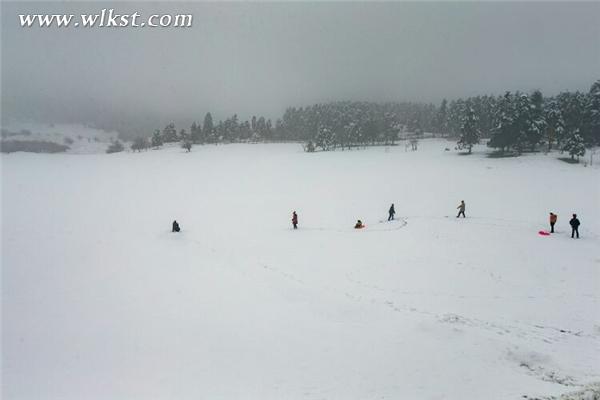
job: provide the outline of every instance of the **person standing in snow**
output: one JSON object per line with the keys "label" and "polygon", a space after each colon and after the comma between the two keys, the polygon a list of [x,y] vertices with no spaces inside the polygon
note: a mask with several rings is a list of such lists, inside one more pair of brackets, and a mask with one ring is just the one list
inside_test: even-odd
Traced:
{"label": "person standing in snow", "polygon": [[390,208],[388,212],[389,212],[389,214],[388,221],[393,220],[394,220],[395,211],[394,204],[392,203]]}
{"label": "person standing in snow", "polygon": [[456,217],[458,218],[462,213],[463,218],[466,218],[465,214],[465,210],[466,206],[464,200],[461,200],[461,202],[459,206],[456,208],[460,210],[459,211],[458,215]]}
{"label": "person standing in snow", "polygon": [[575,233],[578,239],[579,237],[578,227],[580,226],[580,222],[578,219],[576,214],[573,214],[573,218],[569,222],[572,228],[572,233],[571,237],[574,238]]}
{"label": "person standing in snow", "polygon": [[551,229],[551,233],[554,233],[554,228],[555,224],[557,221],[557,215],[551,212],[550,213],[549,221],[550,223]]}
{"label": "person standing in snow", "polygon": [[172,232],[180,232],[180,227],[177,221],[175,219],[172,224]]}
{"label": "person standing in snow", "polygon": [[293,211],[292,219],[293,229],[297,229],[298,221],[298,216],[296,212],[297,211]]}

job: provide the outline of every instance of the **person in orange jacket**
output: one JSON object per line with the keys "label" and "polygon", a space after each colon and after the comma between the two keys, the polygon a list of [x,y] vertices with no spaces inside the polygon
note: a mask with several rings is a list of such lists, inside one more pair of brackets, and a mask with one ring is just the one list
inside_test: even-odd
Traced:
{"label": "person in orange jacket", "polygon": [[557,215],[551,212],[550,213],[549,220],[551,228],[551,233],[554,233],[554,228],[555,224],[557,221]]}

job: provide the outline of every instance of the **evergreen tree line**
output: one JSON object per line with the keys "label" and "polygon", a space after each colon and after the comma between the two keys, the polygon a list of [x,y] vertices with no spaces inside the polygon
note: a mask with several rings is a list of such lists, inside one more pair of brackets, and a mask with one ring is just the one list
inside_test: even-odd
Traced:
{"label": "evergreen tree line", "polygon": [[435,124],[436,108],[433,104],[403,103],[340,102],[339,102],[319,104],[303,108],[289,108],[285,111],[282,121],[282,127],[283,139],[306,141],[306,151],[345,149],[355,147],[371,145],[393,145],[398,138],[398,134],[403,131],[408,131],[419,134],[425,131],[434,132],[436,128]]}
{"label": "evergreen tree line", "polygon": [[180,142],[182,147],[190,151],[193,144],[209,144],[245,142],[273,141],[282,136],[276,132],[281,129],[281,123],[279,120],[274,128],[271,120],[266,118],[253,116],[252,119],[241,122],[235,113],[232,117],[214,124],[212,116],[209,111],[205,116],[202,124],[193,122],[189,130],[183,129],[177,131],[174,123],[170,123],[161,130],[156,129],[149,140],[141,137],[136,138],[132,145],[132,150],[139,151],[150,147],[157,148],[166,143]]}
{"label": "evergreen tree line", "polygon": [[542,146],[547,150],[556,149],[567,151],[572,157],[581,156],[585,153],[585,148],[600,145],[600,79],[592,85],[588,93],[576,92],[564,92],[552,97],[544,98],[540,91],[535,91],[529,94],[518,92],[507,92],[502,96],[495,97],[489,96],[461,99],[448,103],[444,100],[438,110],[439,129],[458,138],[458,148],[470,150],[473,145],[479,142],[481,138],[488,138],[488,146],[497,149],[500,153],[509,152],[517,154],[527,151],[534,151]]}
{"label": "evergreen tree line", "polygon": [[189,151],[193,144],[272,141],[303,141],[307,151],[344,149],[370,145],[394,145],[401,132],[418,135],[424,132],[430,132],[457,139],[457,148],[470,151],[482,139],[489,139],[487,145],[501,152],[521,153],[541,148],[565,150],[573,156],[583,155],[586,146],[600,145],[600,79],[593,84],[588,92],[564,92],[552,97],[544,97],[539,90],[531,93],[507,92],[501,96],[479,96],[449,101],[443,100],[440,105],[413,103],[334,102],[297,108],[291,107],[272,125],[271,120],[261,117],[241,122],[236,115],[214,124],[211,114],[207,112],[202,124],[194,122],[188,131],[181,129],[178,133],[173,123],[167,125],[162,131],[157,129],[149,142],[141,137],[135,140],[131,149],[139,150],[149,147],[159,147],[164,143],[179,142]]}

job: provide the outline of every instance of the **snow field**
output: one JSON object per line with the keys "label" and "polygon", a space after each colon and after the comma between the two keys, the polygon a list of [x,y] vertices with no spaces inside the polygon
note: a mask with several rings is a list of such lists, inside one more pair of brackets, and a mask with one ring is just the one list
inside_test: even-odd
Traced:
{"label": "snow field", "polygon": [[[78,398],[144,399],[151,398],[371,399],[388,398],[441,399],[543,397],[575,391],[600,380],[600,314],[598,304],[600,284],[600,170],[561,163],[552,155],[531,155],[510,159],[489,159],[479,147],[471,157],[443,151],[447,142],[427,139],[416,152],[405,152],[402,146],[354,151],[307,154],[294,144],[201,146],[186,155],[179,147],[133,154],[68,155],[2,154],[2,213],[3,397],[7,399]],[[549,237],[538,236],[552,210],[558,214],[557,233]],[[571,240],[568,219],[576,211],[582,222],[580,240]],[[382,223],[392,202],[396,205],[396,222]],[[455,219],[459,200],[465,199],[467,219]],[[291,230],[291,211],[299,213],[299,230]],[[169,232],[173,218],[183,227],[180,235]],[[351,229],[358,218],[368,226],[362,230]]]}

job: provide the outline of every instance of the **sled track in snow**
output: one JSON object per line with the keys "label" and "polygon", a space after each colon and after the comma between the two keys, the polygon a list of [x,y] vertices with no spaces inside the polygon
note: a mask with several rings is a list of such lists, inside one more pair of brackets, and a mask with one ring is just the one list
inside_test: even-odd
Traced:
{"label": "sled track in snow", "polygon": [[383,232],[394,231],[399,230],[405,227],[408,223],[407,219],[402,217],[393,221],[379,221],[375,223],[370,224],[367,222],[365,228],[361,229],[356,229],[352,227],[343,229],[335,228],[317,227],[313,227],[299,228],[300,231],[312,231],[335,232],[343,233],[358,232]]}

